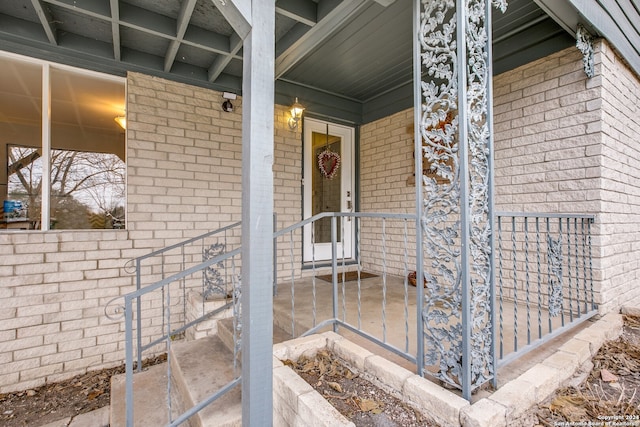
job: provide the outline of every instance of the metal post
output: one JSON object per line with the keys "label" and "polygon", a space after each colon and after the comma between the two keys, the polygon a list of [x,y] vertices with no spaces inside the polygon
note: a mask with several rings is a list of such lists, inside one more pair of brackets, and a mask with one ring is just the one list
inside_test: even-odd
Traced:
{"label": "metal post", "polygon": [[419,285],[423,276],[423,238],[422,217],[423,213],[422,162],[417,160],[423,157],[420,127],[422,104],[421,88],[422,70],[419,39],[420,17],[420,0],[414,0],[413,15],[413,75],[414,107],[414,141],[415,177],[416,241],[416,323],[417,327],[416,366],[417,374],[422,376],[424,368],[424,325],[422,317],[423,305],[423,286]]}
{"label": "metal post", "polygon": [[471,306],[470,281],[470,269],[471,265],[469,248],[470,242],[470,234],[469,223],[470,219],[469,204],[468,142],[467,79],[466,75],[467,63],[466,33],[467,27],[466,1],[456,0],[457,31],[456,40],[458,93],[459,107],[458,111],[459,139],[459,159],[460,200],[461,264],[461,281],[462,303],[461,323],[462,329],[462,373],[461,377],[463,398],[471,400],[471,350],[470,345],[471,337],[470,310]]}
{"label": "metal post", "polygon": [[51,91],[51,66],[47,63],[42,65],[42,113],[41,117],[42,125],[42,161],[41,194],[41,231],[49,231],[51,223],[50,207],[51,199],[51,109],[51,102],[52,98]]}
{"label": "metal post", "polygon": [[336,322],[338,314],[338,292],[337,263],[337,222],[335,215],[331,217],[331,240],[332,262],[332,271],[333,303],[333,317],[334,321],[333,326],[333,331],[336,332],[338,331],[338,326]]}
{"label": "metal post", "polygon": [[125,410],[126,424],[127,427],[133,427],[134,423],[133,388],[133,345],[132,341],[133,337],[132,330],[132,314],[131,299],[125,295],[125,345],[126,343],[125,352],[125,402],[126,406]]}
{"label": "metal post", "polygon": [[[137,348],[137,371],[140,372],[142,371],[142,312],[141,295],[137,299],[136,310],[137,314],[136,319],[136,324],[137,328],[136,332],[137,336],[137,340],[136,344]],[[142,285],[141,284],[141,259],[136,259],[136,290],[140,290]]]}
{"label": "metal post", "polygon": [[274,136],[275,2],[258,0],[229,0],[218,7],[240,6],[245,15],[249,14],[248,23],[250,27],[243,45],[243,106],[242,129],[242,296],[242,418],[243,426],[271,426],[273,414],[272,348],[273,326],[273,180]]}
{"label": "metal post", "polygon": [[[277,264],[277,238],[273,238],[273,296],[275,297],[277,294],[277,273],[278,269]],[[274,233],[277,229],[277,213],[274,212],[273,217],[273,227]]]}
{"label": "metal post", "polygon": [[490,252],[489,265],[490,271],[489,276],[490,284],[489,301],[491,321],[492,357],[492,384],[496,390],[498,386],[497,379],[497,365],[498,361],[496,348],[496,325],[497,321],[496,316],[495,251],[495,217],[494,194],[494,139],[493,94],[493,67],[492,38],[492,5],[490,1],[486,1],[485,7],[485,17],[487,41],[486,42],[487,64],[487,112],[486,117],[489,132],[488,139],[488,172],[489,176],[488,195],[488,220],[492,231],[489,243],[490,245]]}

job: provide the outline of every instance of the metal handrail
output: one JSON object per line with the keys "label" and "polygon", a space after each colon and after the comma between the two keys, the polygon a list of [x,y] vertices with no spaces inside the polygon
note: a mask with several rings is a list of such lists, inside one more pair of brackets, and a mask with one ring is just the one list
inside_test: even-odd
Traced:
{"label": "metal handrail", "polygon": [[[138,300],[137,308],[140,313],[140,298],[145,295],[169,285],[194,273],[201,271],[210,266],[234,257],[241,253],[241,248],[236,249],[219,255],[154,283],[132,292],[124,296],[125,334],[126,347],[125,352],[125,372],[126,420],[127,426],[133,426],[133,347],[132,343],[133,337],[132,329],[133,319],[133,301]],[[173,330],[169,330],[165,334],[145,345],[140,343],[141,330],[138,329],[138,366],[140,370],[142,352],[163,341],[169,340],[173,336],[229,307],[231,303],[230,302],[210,313],[206,313],[202,316],[187,324]],[[199,410],[195,407],[181,416],[189,417]],[[225,393],[239,382],[234,381],[232,386],[225,389]],[[140,325],[140,315],[138,321]]]}
{"label": "metal handrail", "polygon": [[[200,235],[151,252],[133,259],[135,263],[136,281],[136,290],[140,290],[142,288],[141,279],[142,261],[164,254],[178,248],[184,247],[192,243],[203,240],[209,237],[224,233],[240,226],[241,222],[240,221]],[[142,313],[140,304],[136,306],[137,314],[136,320],[137,322],[137,363],[138,371],[142,370],[142,352],[147,349],[142,347]]]}
{"label": "metal handrail", "polygon": [[[301,334],[303,336],[314,333],[327,326],[333,326],[335,331],[339,327],[343,327],[380,346],[385,349],[414,363],[419,363],[415,355],[410,354],[394,346],[382,339],[376,337],[362,330],[360,326],[354,326],[341,319],[338,313],[338,285],[339,281],[338,276],[338,259],[341,258],[338,254],[337,241],[337,218],[371,218],[405,220],[415,221],[417,216],[413,213],[357,212],[323,212],[280,230],[274,233],[274,239],[286,235],[324,218],[331,218],[331,254],[331,263],[333,294],[333,305],[332,309],[333,313],[332,317],[328,319],[320,319],[316,325]],[[416,297],[420,298],[420,292],[418,292]]]}
{"label": "metal handrail", "polygon": [[[125,371],[127,404],[126,414],[128,426],[133,424],[133,350],[133,307],[134,301],[138,301],[137,307],[138,335],[137,345],[138,367],[141,367],[142,353],[192,326],[196,323],[212,316],[229,307],[229,302],[211,313],[205,313],[200,318],[176,328],[163,331],[162,336],[142,346],[141,298],[149,293],[163,289],[171,284],[216,264],[232,258],[241,254],[241,249],[237,248],[233,250],[206,260],[146,286],[142,287],[140,278],[142,261],[168,252],[189,244],[234,228],[240,226],[239,222],[233,224],[150,253],[136,258],[137,273],[138,277],[136,290],[124,296],[124,305],[126,328],[126,367]],[[333,240],[336,240],[336,219],[345,217],[362,218],[377,218],[409,220],[415,220],[415,214],[381,213],[321,213],[273,233],[274,243],[274,254],[277,254],[277,238],[294,231],[323,218],[332,218],[333,230]],[[324,321],[334,325],[343,327],[359,334],[402,356],[407,357],[406,353],[379,339],[339,319],[336,298],[333,317]],[[178,417],[176,421],[185,420],[205,406],[204,401]],[[240,381],[236,379],[223,390],[209,397],[206,403],[214,400],[235,386]],[[337,251],[335,241],[333,245],[334,273],[334,286],[338,284],[337,269]],[[409,359],[415,361],[415,357]]]}
{"label": "metal handrail", "polygon": [[585,214],[563,213],[549,213],[527,212],[518,212],[500,211],[495,212],[496,217],[529,217],[548,218],[552,219],[555,218],[586,219],[590,220],[591,222],[595,222],[596,218],[596,214]]}
{"label": "metal handrail", "polygon": [[[241,226],[241,221],[234,223],[189,239],[154,251],[144,255],[137,257],[133,259],[136,263],[137,267],[140,262],[146,259],[168,252],[172,250],[206,238],[214,235],[219,234],[232,229]],[[140,287],[140,283],[136,282],[138,290]]]}
{"label": "metal handrail", "polygon": [[[338,310],[338,249],[337,244],[338,218],[379,218],[384,219],[416,220],[416,214],[349,212],[323,212],[277,231],[273,232],[274,246],[274,276],[277,269],[276,263],[278,238],[294,232],[323,218],[331,218],[331,258],[333,293],[333,315],[329,318],[324,319],[301,335],[306,335],[327,326],[343,327],[389,350],[418,364],[423,362],[420,358],[420,350],[415,356],[392,345],[368,333],[357,326],[351,325],[339,317]],[[210,317],[229,307],[230,302],[211,313],[205,313],[202,317],[163,334],[162,338],[156,339],[145,345],[141,345],[141,331],[140,298],[144,295],[165,287],[213,265],[240,255],[241,248],[236,249],[214,257],[142,288],[138,279],[137,290],[125,296],[126,339],[127,343],[126,354],[126,391],[128,399],[132,399],[133,363],[132,327],[133,323],[133,302],[138,299],[138,366],[141,366],[141,353],[200,321]],[[560,223],[560,232],[562,232],[562,223],[572,221],[587,224],[584,236],[580,235],[581,243],[586,246],[581,248],[583,274],[584,280],[591,279],[586,277],[587,270],[591,275],[591,230],[590,225],[596,221],[596,215],[585,214],[515,212],[496,212],[495,217],[498,224],[499,218],[512,218],[515,225],[515,218],[525,218],[524,233],[527,233],[526,222],[528,218],[543,219],[547,222],[552,219],[557,219]],[[552,331],[543,338],[533,339],[528,331],[527,345],[520,349],[516,346],[516,351],[508,355],[500,355],[497,366],[502,366],[575,325],[572,312],[571,321]],[[233,224],[170,246],[136,258],[137,272],[140,275],[140,263],[144,260],[197,241],[240,226],[240,221]],[[579,307],[577,319],[578,323],[590,318],[597,313],[597,307],[593,301],[593,287],[591,287],[591,305],[581,314]],[[213,401],[240,382],[238,377],[226,386],[224,391],[219,391],[208,398],[207,402]],[[206,405],[202,402],[180,416],[179,420],[185,420]],[[524,275],[526,282],[527,314],[528,318],[529,290],[529,266],[525,265]],[[128,400],[127,409],[127,422],[133,422],[133,409],[132,400]],[[512,248],[514,252],[523,251],[527,263],[528,237],[524,235],[524,249]],[[578,248],[572,248],[568,254],[569,258],[574,254],[578,259]],[[502,298],[502,282],[493,285],[500,288],[500,298]],[[502,329],[502,308],[500,304],[500,328]],[[574,272],[580,267],[577,260],[573,267]],[[500,234],[500,229],[496,224],[495,233]],[[577,237],[574,237],[574,244],[578,245]],[[417,298],[421,298],[422,292],[419,292]],[[514,292],[522,292],[515,288]],[[502,269],[501,261],[498,268]],[[495,255],[500,258],[500,252]],[[572,286],[569,282],[569,292]],[[583,285],[586,293],[587,288]],[[418,323],[420,317],[418,312]],[[584,264],[588,261],[589,265]]]}
{"label": "metal handrail", "polygon": [[359,212],[324,212],[315,215],[278,231],[274,233],[274,238],[276,238],[305,226],[320,219],[329,217],[343,217],[366,218],[383,218],[406,219],[416,219],[416,214],[384,213],[377,212],[373,213]]}

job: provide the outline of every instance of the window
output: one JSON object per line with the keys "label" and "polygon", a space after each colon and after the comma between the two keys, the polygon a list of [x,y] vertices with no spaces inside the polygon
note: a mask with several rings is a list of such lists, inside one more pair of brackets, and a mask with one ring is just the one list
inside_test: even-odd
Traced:
{"label": "window", "polygon": [[[5,157],[3,172],[0,176],[0,190],[8,208],[0,222],[0,228],[46,229],[105,229],[124,228],[126,187],[125,133],[113,118],[124,115],[125,91],[123,79],[52,65],[2,56],[0,62],[0,155]],[[43,116],[42,111],[51,111]]]}

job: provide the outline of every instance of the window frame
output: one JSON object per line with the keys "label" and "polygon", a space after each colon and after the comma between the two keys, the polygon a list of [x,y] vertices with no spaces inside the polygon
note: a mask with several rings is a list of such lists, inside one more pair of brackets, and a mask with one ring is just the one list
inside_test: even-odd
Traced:
{"label": "window frame", "polygon": [[[41,190],[41,208],[40,229],[29,231],[40,231],[44,232],[52,230],[50,224],[51,216],[50,211],[51,203],[51,108],[52,104],[51,93],[51,75],[52,69],[60,70],[121,84],[124,89],[124,99],[125,109],[124,114],[126,118],[127,92],[127,81],[126,77],[111,75],[95,71],[84,69],[26,56],[0,51],[0,60],[4,59],[18,61],[40,66],[42,82],[41,131],[41,140],[43,167],[43,172]],[[125,174],[125,213],[128,201],[127,182],[127,177]],[[127,131],[125,128],[125,157],[124,162],[127,169]],[[127,215],[125,214],[124,228],[127,229]],[[64,230],[68,231],[80,231],[78,230]]]}

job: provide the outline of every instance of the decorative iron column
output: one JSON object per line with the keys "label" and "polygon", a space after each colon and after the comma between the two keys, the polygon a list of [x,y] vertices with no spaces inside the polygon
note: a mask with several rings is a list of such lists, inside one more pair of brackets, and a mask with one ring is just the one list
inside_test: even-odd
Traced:
{"label": "decorative iron column", "polygon": [[493,340],[493,202],[493,154],[491,96],[491,4],[505,12],[506,0],[417,0],[420,15],[417,46],[420,65],[416,70],[415,80],[421,84],[416,89],[420,94],[416,128],[420,132],[415,144],[424,159],[416,171],[422,170],[421,214],[423,269],[426,282],[421,312],[423,356],[422,375],[430,375],[451,386],[461,389],[465,398],[470,400],[472,391],[495,376],[495,354]]}

